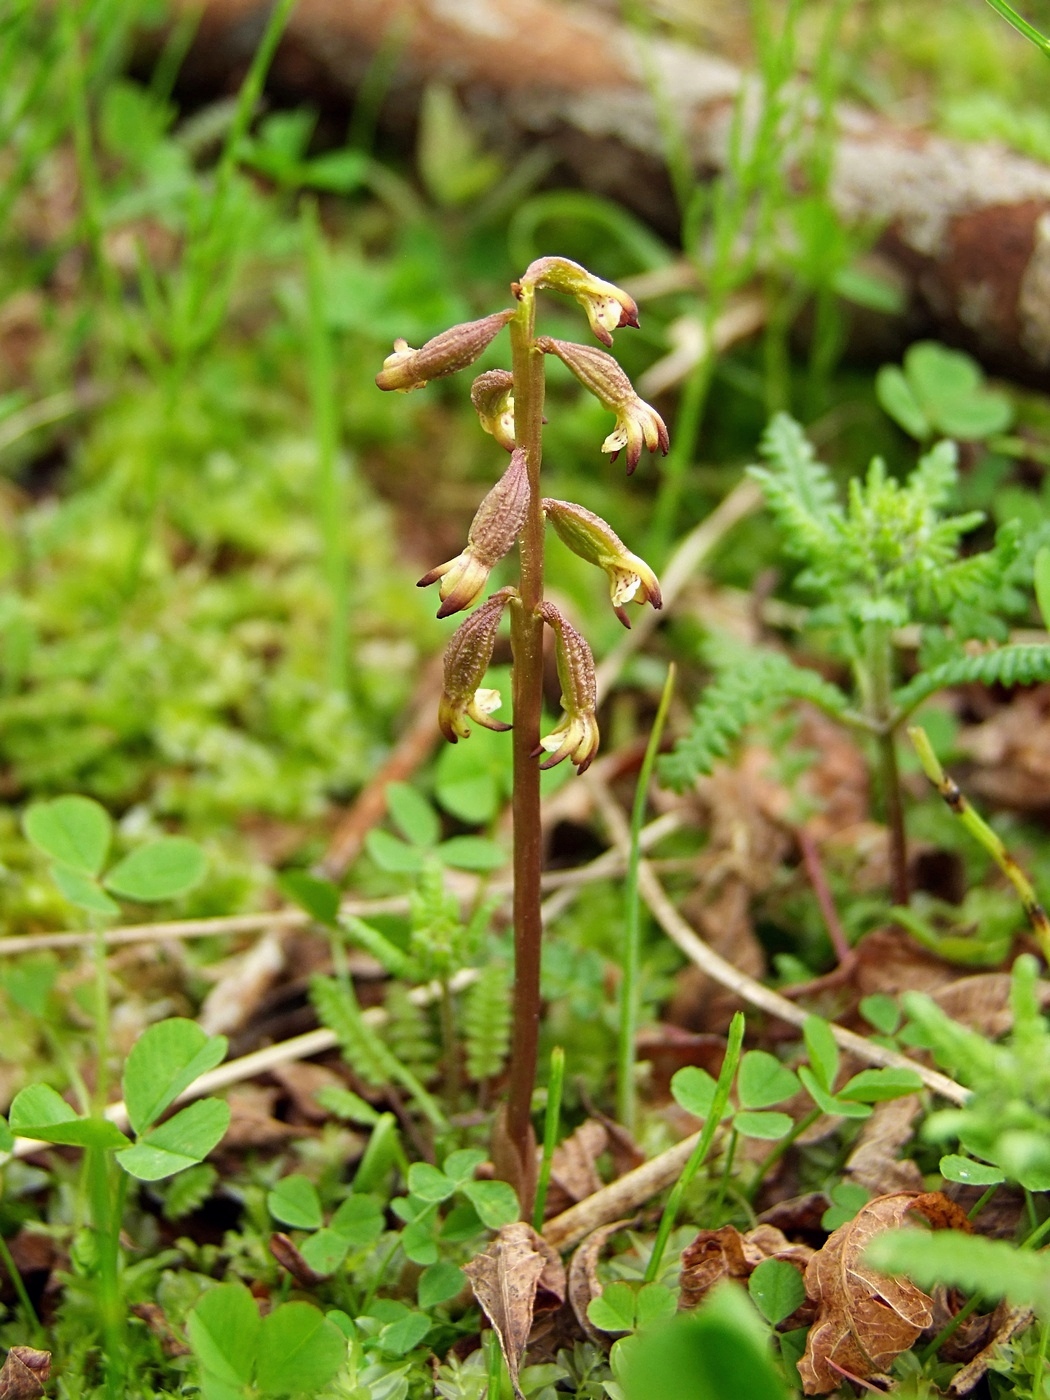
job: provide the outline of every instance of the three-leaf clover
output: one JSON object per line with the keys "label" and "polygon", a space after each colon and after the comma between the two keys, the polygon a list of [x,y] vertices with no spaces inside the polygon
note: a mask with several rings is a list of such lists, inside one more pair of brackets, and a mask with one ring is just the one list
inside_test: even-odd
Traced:
{"label": "three-leaf clover", "polygon": [[319,1194],[313,1182],[302,1174],[290,1174],[280,1180],[275,1188],[268,1193],[267,1204],[272,1216],[283,1224],[312,1233],[297,1246],[302,1257],[313,1272],[323,1277],[335,1273],[352,1249],[364,1249],[375,1243],[384,1229],[382,1209],[376,1198],[368,1194],[356,1193],[349,1195],[336,1210],[326,1226]]}
{"label": "three-leaf clover", "polygon": [[[776,1141],[785,1136],[794,1124],[787,1113],[766,1111],[772,1106],[791,1098],[799,1089],[799,1078],[770,1053],[752,1049],[742,1056],[736,1082],[738,1109],[727,1107],[723,1121],[730,1120],[733,1129],[742,1136]],[[671,1082],[672,1094],[679,1105],[698,1118],[705,1119],[710,1115],[717,1082],[705,1071],[697,1067],[686,1067],[676,1073]]]}
{"label": "three-leaf clover", "polygon": [[876,378],[876,392],[881,407],[907,432],[922,443],[937,434],[964,440],[980,440],[1005,431],[1013,421],[1013,408],[1004,394],[987,388],[979,365],[967,354],[930,341],[922,341],[912,345],[905,354],[903,368],[893,365],[881,366]]}
{"label": "three-leaf clover", "polygon": [[366,849],[380,869],[393,873],[420,873],[430,858],[452,868],[481,872],[496,870],[506,863],[506,851],[497,843],[484,837],[464,835],[441,840],[440,818],[431,803],[416,789],[408,784],[395,782],[387,785],[385,792],[389,815],[401,837],[380,828],[371,830],[366,839]]}
{"label": "three-leaf clover", "polygon": [[51,860],[51,875],[62,894],[75,905],[93,914],[111,916],[119,913],[119,906],[111,896],[141,902],[160,902],[181,896],[200,882],[206,870],[206,858],[198,844],[184,837],[163,837],[133,849],[103,874],[113,835],[113,822],[103,807],[91,799],[75,794],[33,803],[24,814],[23,827],[28,841]]}
{"label": "three-leaf clover", "polygon": [[415,1263],[432,1266],[438,1259],[438,1207],[458,1195],[465,1199],[450,1211],[441,1224],[440,1234],[445,1241],[470,1238],[483,1228],[496,1229],[519,1218],[520,1208],[515,1191],[506,1182],[474,1180],[476,1169],[485,1158],[485,1152],[475,1149],[461,1149],[448,1154],[441,1169],[424,1162],[413,1163],[408,1172],[409,1195],[393,1199],[390,1209],[406,1224],[400,1239],[406,1256]]}
{"label": "three-leaf clover", "polygon": [[347,1341],[339,1327],[311,1304],[299,1301],[283,1303],[261,1318],[255,1300],[242,1282],[229,1282],[207,1289],[190,1314],[187,1323],[188,1338],[201,1371],[201,1394],[204,1400],[235,1400],[249,1396],[279,1397],[295,1395],[314,1395],[331,1381],[347,1356]]}
{"label": "three-leaf clover", "polygon": [[195,1022],[175,1017],[149,1027],[132,1046],[123,1071],[123,1092],[134,1142],[106,1117],[78,1114],[50,1085],[30,1084],[15,1096],[8,1119],[13,1133],[54,1144],[113,1150],[124,1171],[140,1180],[153,1181],[168,1177],[203,1160],[221,1140],[230,1122],[229,1105],[216,1098],[204,1098],[189,1105],[161,1124],[157,1121],[190,1085],[224,1058],[228,1044],[224,1036],[208,1037]]}

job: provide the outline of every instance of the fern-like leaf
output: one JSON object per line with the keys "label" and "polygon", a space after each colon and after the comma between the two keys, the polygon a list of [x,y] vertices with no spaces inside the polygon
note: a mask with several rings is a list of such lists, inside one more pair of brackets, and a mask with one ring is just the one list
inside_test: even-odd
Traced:
{"label": "fern-like leaf", "polygon": [[942,689],[973,682],[1008,686],[1029,685],[1050,680],[1050,645],[1006,645],[976,656],[965,655],[930,669],[896,692],[894,696],[895,708],[901,718],[905,717],[925,700]]}
{"label": "fern-like leaf", "polygon": [[370,1086],[379,1087],[391,1082],[389,1063],[391,1057],[374,1032],[363,1019],[360,1007],[352,990],[333,978],[315,975],[310,982],[310,999],[323,1025],[337,1037],[344,1057],[355,1073]]}
{"label": "fern-like leaf", "polygon": [[760,484],[769,506],[784,533],[786,547],[794,555],[817,565],[834,550],[842,525],[842,511],[830,472],[817,458],[800,425],[787,414],[779,413],[769,423],[761,443],[761,453],[770,466],[751,468],[750,473]]}
{"label": "fern-like leaf", "polygon": [[694,727],[678,742],[673,752],[660,762],[662,779],[679,792],[689,787],[699,776],[710,772],[715,762],[728,754],[746,727],[790,699],[807,700],[841,721],[850,708],[842,692],[815,672],[796,666],[777,652],[755,653],[735,662],[711,683],[694,713]]}
{"label": "fern-like leaf", "polygon": [[472,1081],[481,1082],[498,1074],[503,1067],[510,1045],[511,1010],[508,969],[500,962],[490,962],[480,972],[477,981],[466,991],[463,1018],[467,1068]]}
{"label": "fern-like leaf", "polygon": [[403,983],[394,982],[389,985],[384,1001],[389,1020],[384,1040],[395,1056],[425,1082],[429,1079],[438,1055],[427,1010],[416,1003]]}

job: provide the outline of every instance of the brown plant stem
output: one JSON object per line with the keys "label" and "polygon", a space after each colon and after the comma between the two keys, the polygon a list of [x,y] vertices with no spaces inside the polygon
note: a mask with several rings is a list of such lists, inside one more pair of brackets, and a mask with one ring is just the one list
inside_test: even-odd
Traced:
{"label": "brown plant stem", "polygon": [[510,324],[516,441],[526,454],[530,493],[528,511],[519,543],[520,598],[511,605],[511,641],[513,664],[513,858],[514,880],[513,911],[515,955],[512,1055],[505,1120],[506,1147],[514,1160],[499,1164],[513,1176],[525,1220],[530,1218],[536,1171],[535,1140],[531,1122],[531,1103],[536,1074],[540,1005],[542,838],[540,804],[540,772],[535,754],[539,745],[542,700],[543,622],[537,610],[543,598],[544,529],[540,484],[544,382],[543,356],[534,346],[535,301],[532,289],[524,289],[518,314]]}

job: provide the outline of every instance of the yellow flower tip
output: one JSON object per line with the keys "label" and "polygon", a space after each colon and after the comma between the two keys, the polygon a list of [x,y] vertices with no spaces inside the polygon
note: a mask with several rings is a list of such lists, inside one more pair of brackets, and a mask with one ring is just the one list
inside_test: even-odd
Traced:
{"label": "yellow flower tip", "polygon": [[649,603],[656,609],[662,608],[662,595],[656,575],[644,560],[628,550],[609,524],[594,513],[574,503],[545,498],[542,502],[544,513],[563,542],[578,556],[603,569],[608,577],[612,604],[618,618],[625,627],[631,627],[622,605],[631,600],[639,604]]}
{"label": "yellow flower tip", "polygon": [[584,310],[593,333],[606,346],[613,345],[612,331],[627,326],[638,328],[638,305],[630,295],[615,285],[595,276],[582,266],[568,259],[557,257],[543,257],[532,263],[518,284],[514,284],[515,295],[519,296],[524,288],[545,288],[573,296]]}
{"label": "yellow flower tip", "polygon": [[602,445],[602,451],[611,453],[611,461],[615,461],[621,449],[626,448],[627,475],[631,475],[637,467],[644,445],[652,454],[659,450],[665,457],[669,449],[669,434],[663,419],[652,406],[636,396],[617,409],[617,424]]}
{"label": "yellow flower tip", "polygon": [[438,707],[438,721],[442,734],[452,744],[471,733],[468,719],[495,731],[505,731],[511,727],[490,717],[500,704],[499,691],[482,688],[481,684],[491,659],[496,636],[503,610],[511,597],[516,596],[515,590],[507,588],[496,593],[471,614],[454,633],[446,649],[444,660],[444,683]]}
{"label": "yellow flower tip", "polygon": [[425,378],[417,379],[412,375],[411,366],[413,360],[420,352],[408,346],[407,341],[402,338],[394,340],[394,351],[384,359],[383,368],[375,379],[376,386],[382,390],[393,390],[405,393],[424,387],[427,381]]}
{"label": "yellow flower tip", "polygon": [[593,714],[582,713],[574,716],[566,715],[551,733],[540,739],[539,751],[550,753],[549,757],[538,766],[545,772],[569,758],[580,775],[590,766],[598,751],[600,738],[596,719]]}
{"label": "yellow flower tip", "polygon": [[438,590],[442,601],[436,615],[440,619],[450,616],[471,606],[485,589],[491,566],[486,565],[469,545],[460,555],[441,568],[441,582]]}

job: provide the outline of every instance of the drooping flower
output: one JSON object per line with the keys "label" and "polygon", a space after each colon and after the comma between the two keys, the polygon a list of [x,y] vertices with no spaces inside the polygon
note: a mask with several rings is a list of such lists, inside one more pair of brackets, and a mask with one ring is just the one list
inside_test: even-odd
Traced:
{"label": "drooping flower", "polygon": [[665,424],[654,408],[639,397],[628,377],[613,357],[596,348],[543,336],[535,341],[538,348],[561,359],[583,386],[608,409],[616,414],[617,421],[612,433],[603,442],[601,450],[611,452],[613,462],[622,448],[626,447],[627,473],[632,474],[640,458],[643,445],[652,453],[659,449],[665,456],[669,449],[669,435]]}
{"label": "drooping flower", "polygon": [[629,551],[606,521],[591,511],[574,503],[545,499],[540,503],[548,519],[563,542],[578,556],[603,569],[608,575],[613,608],[623,625],[629,628],[630,624],[623,605],[631,600],[639,604],[649,603],[658,611],[662,606],[662,594],[655,574],[643,559]]}
{"label": "drooping flower", "polygon": [[496,636],[504,608],[517,591],[512,588],[503,588],[487,600],[460,625],[449,641],[444,657],[443,668],[444,682],[438,710],[439,728],[450,744],[470,735],[469,719],[491,730],[508,731],[511,726],[491,718],[492,713],[501,706],[501,698],[498,690],[481,688],[481,683],[490,664]]}
{"label": "drooping flower", "polygon": [[375,379],[379,389],[409,392],[425,386],[429,381],[452,374],[474,362],[517,312],[513,307],[475,321],[459,324],[435,336],[419,349],[412,349],[403,338],[395,340],[393,353],[384,360],[384,366]]}
{"label": "drooping flower", "polygon": [[425,587],[441,579],[439,591],[442,601],[436,616],[443,618],[469,607],[483,592],[491,570],[513,546],[523,525],[528,507],[529,489],[525,452],[516,449],[504,474],[482,501],[470,527],[467,545],[457,557],[431,570],[420,579],[417,586]]}
{"label": "drooping flower", "polygon": [[595,276],[582,266],[568,259],[559,257],[544,257],[532,262],[516,287],[554,290],[574,297],[584,310],[593,333],[604,345],[611,346],[613,342],[612,331],[627,326],[638,327],[638,307],[633,298],[620,288]]}
{"label": "drooping flower", "polygon": [[471,391],[471,398],[483,430],[493,436],[507,451],[513,451],[515,444],[514,406],[513,391],[513,374],[503,370],[490,370],[475,378]]}
{"label": "drooping flower", "polygon": [[545,771],[568,758],[581,774],[589,767],[599,748],[599,732],[596,718],[597,690],[593,656],[586,640],[552,603],[542,602],[539,610],[544,620],[555,632],[557,669],[562,691],[563,718],[551,733],[540,739],[538,752],[545,751],[551,755],[539,765]]}

